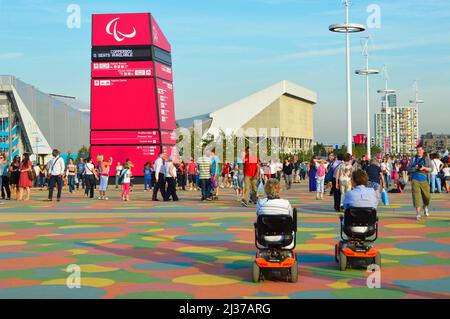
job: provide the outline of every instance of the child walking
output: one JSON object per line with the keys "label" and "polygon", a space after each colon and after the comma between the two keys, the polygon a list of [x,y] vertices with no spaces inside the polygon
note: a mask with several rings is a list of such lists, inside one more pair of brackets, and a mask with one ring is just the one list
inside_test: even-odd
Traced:
{"label": "child walking", "polygon": [[122,200],[125,201],[129,201],[129,196],[131,188],[130,183],[131,185],[131,178],[132,174],[131,169],[134,166],[130,163],[132,162],[128,162],[124,165],[124,169],[121,174],[122,184]]}
{"label": "child walking", "polygon": [[144,165],[144,171],[143,169],[144,175],[144,190],[146,193],[147,189],[148,188],[151,192],[152,188],[152,169],[151,164],[152,163],[148,162]]}
{"label": "child walking", "polygon": [[242,199],[242,187],[241,183],[243,176],[239,176],[243,174],[240,173],[238,165],[235,165],[234,168],[233,173],[234,171],[233,178],[233,186],[236,194],[236,198],[239,203]]}

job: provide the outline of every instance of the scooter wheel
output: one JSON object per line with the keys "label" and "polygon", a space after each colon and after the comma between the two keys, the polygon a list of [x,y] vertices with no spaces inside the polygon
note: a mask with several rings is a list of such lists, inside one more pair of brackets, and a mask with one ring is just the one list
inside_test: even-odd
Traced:
{"label": "scooter wheel", "polygon": [[261,269],[260,268],[256,263],[253,263],[253,280],[255,283],[260,282]]}
{"label": "scooter wheel", "polygon": [[347,256],[342,252],[340,252],[339,264],[340,268],[341,271],[345,271],[347,267]]}
{"label": "scooter wheel", "polygon": [[339,247],[337,243],[335,246],[335,261],[338,262],[339,262],[338,253],[339,255]]}
{"label": "scooter wheel", "polygon": [[290,282],[295,283],[298,281],[298,264],[296,260],[292,266],[291,265],[290,272]]}
{"label": "scooter wheel", "polygon": [[379,251],[376,256],[374,258],[374,263],[380,267],[381,269],[381,254]]}

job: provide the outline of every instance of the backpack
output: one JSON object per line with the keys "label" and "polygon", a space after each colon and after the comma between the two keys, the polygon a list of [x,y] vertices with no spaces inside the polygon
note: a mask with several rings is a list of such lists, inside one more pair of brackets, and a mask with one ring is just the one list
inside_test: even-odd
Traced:
{"label": "backpack", "polygon": [[124,173],[129,173],[127,171],[129,170],[127,169],[123,169],[121,172],[121,174],[119,180],[119,184],[123,184],[124,178],[126,174]]}
{"label": "backpack", "polygon": [[326,169],[324,165],[325,164],[320,164],[318,168],[317,175],[317,176],[322,177],[326,175]]}

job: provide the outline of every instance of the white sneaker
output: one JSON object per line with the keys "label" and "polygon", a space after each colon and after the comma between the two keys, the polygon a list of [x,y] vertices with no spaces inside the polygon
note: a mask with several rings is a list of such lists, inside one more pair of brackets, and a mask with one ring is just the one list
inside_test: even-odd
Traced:
{"label": "white sneaker", "polygon": [[104,197],[104,200],[109,200],[109,198],[108,197]]}
{"label": "white sneaker", "polygon": [[421,219],[421,215],[419,214],[417,215],[416,216],[416,220],[420,221]]}
{"label": "white sneaker", "polygon": [[425,209],[424,214],[427,218],[428,217],[430,216],[429,212],[430,211],[426,210]]}

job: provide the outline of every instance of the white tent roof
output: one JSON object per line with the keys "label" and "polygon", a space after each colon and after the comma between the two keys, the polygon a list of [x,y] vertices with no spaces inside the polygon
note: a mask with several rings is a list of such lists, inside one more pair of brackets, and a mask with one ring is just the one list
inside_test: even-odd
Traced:
{"label": "white tent roof", "polygon": [[[259,113],[283,95],[286,94],[306,101],[315,104],[317,103],[317,93],[307,89],[288,81],[284,80],[258,92],[213,112],[209,115],[212,119],[211,128],[222,129],[228,134],[232,134],[236,130],[240,128],[253,118],[257,114]],[[239,114],[239,117],[231,116],[229,115]]]}

